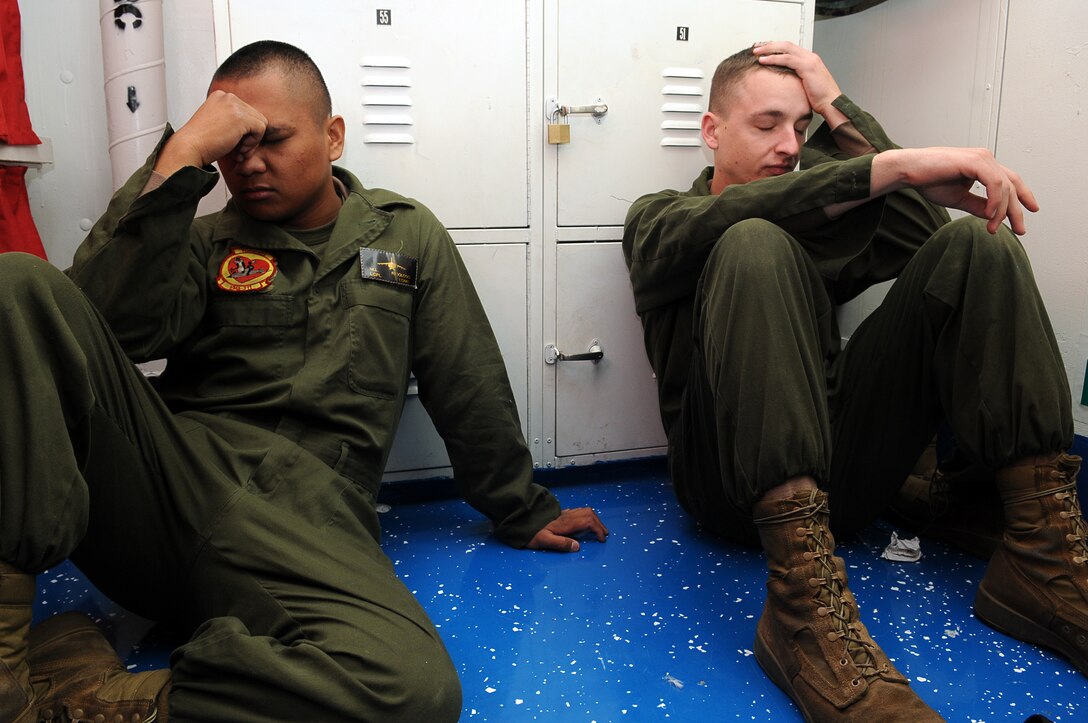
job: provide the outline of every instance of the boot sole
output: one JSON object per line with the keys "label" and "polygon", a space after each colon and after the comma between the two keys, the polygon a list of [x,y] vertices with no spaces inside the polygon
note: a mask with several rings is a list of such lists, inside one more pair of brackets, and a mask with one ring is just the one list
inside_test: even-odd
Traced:
{"label": "boot sole", "polygon": [[985,584],[979,584],[974,603],[974,610],[976,617],[997,630],[1021,641],[1046,648],[1064,657],[1084,675],[1088,676],[1088,659],[1070,643],[1058,635],[1003,603],[986,589]]}
{"label": "boot sole", "polygon": [[785,672],[771,652],[769,646],[764,642],[763,637],[757,627],[757,632],[754,645],[754,655],[758,664],[769,678],[790,698],[801,713],[807,723],[814,723],[814,719],[805,708],[803,704],[794,694]]}

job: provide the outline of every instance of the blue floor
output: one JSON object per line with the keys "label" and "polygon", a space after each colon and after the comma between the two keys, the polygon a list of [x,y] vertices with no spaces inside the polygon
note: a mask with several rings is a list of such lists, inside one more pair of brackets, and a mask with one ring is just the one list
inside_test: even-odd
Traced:
{"label": "blue floor", "polygon": [[[512,550],[488,535],[488,525],[459,499],[413,501],[413,494],[392,495],[391,509],[382,515],[385,548],[405,582],[430,613],[461,673],[465,721],[584,721],[801,720],[790,700],[765,678],[752,655],[753,632],[763,603],[764,564],[760,552],[727,544],[695,529],[679,510],[660,464],[610,466],[623,474],[591,474],[554,488],[564,505],[596,507],[612,534],[606,544],[585,539],[580,553],[571,555]],[[1088,680],[1060,658],[998,634],[973,617],[970,603],[986,564],[937,542],[922,540],[923,559],[916,563],[895,563],[879,558],[893,528],[880,522],[860,538],[839,546],[869,629],[920,695],[949,721],[1023,721],[1036,712],[1054,721],[1088,721]],[[68,608],[84,609],[117,635],[117,646],[134,670],[165,665],[172,640],[109,602],[68,563],[41,575],[36,620]]]}

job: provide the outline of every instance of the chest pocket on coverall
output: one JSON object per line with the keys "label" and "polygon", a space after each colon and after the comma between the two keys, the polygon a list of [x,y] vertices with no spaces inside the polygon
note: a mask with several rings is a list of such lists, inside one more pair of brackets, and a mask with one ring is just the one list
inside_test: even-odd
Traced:
{"label": "chest pocket on coverall", "polygon": [[410,321],[413,304],[413,291],[409,288],[381,282],[352,278],[340,281],[341,300],[347,310],[350,340],[350,356],[347,381],[351,390],[361,394],[387,400],[394,399],[405,384],[410,366]]}
{"label": "chest pocket on coverall", "polygon": [[229,297],[213,299],[208,306],[206,322],[209,328],[199,344],[196,357],[202,359],[206,368],[197,391],[202,397],[222,397],[236,395],[271,382],[279,381],[295,371],[294,367],[301,362],[300,354],[288,354],[288,335],[298,332],[304,309],[296,308],[294,296],[281,294],[237,294]]}

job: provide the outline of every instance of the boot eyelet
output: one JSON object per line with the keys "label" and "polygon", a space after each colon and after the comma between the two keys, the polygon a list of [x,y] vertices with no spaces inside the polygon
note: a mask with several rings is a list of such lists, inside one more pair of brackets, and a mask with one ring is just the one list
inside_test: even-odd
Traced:
{"label": "boot eyelet", "polygon": [[1061,628],[1063,635],[1067,635],[1067,636],[1071,634],[1071,630],[1070,626],[1064,624]]}
{"label": "boot eyelet", "polygon": [[851,681],[851,685],[854,687],[858,687],[860,684],[860,678],[856,678]]}
{"label": "boot eyelet", "polygon": [[841,658],[839,662],[840,666],[844,667],[848,665],[848,659],[844,657],[845,658]]}

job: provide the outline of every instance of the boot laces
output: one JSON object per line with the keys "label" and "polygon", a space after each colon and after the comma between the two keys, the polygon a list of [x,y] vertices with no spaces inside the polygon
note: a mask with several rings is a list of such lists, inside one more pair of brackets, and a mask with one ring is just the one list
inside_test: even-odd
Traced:
{"label": "boot laces", "polygon": [[1072,532],[1066,535],[1073,557],[1074,563],[1084,565],[1088,560],[1088,525],[1085,521],[1079,504],[1075,482],[1072,482],[1059,488],[1055,493],[1055,498],[1061,502],[1064,509],[1059,513],[1061,517],[1071,521]]}
{"label": "boot laces", "polygon": [[1022,495],[1004,500],[1007,507],[1023,502],[1052,496],[1061,503],[1063,508],[1058,514],[1061,519],[1069,520],[1072,531],[1065,535],[1075,564],[1085,564],[1088,560],[1088,525],[1085,521],[1079,503],[1077,493],[1077,473],[1082,459],[1077,456],[1061,454],[1049,475],[1052,481],[1058,482],[1057,486],[1047,486]]}
{"label": "boot laces", "polygon": [[[835,566],[833,552],[833,541],[827,526],[821,522],[828,514],[826,499],[817,499],[817,492],[813,491],[808,503],[798,512],[804,512],[803,527],[798,529],[805,534],[808,551],[804,556],[816,564],[816,576],[809,582],[818,588],[814,597],[820,617],[830,615],[835,629],[828,634],[829,639],[844,641],[845,653],[865,679],[871,679],[886,671],[887,664],[878,666],[874,652],[877,646],[863,631],[856,606],[850,602],[844,577]],[[855,685],[860,684],[860,678],[854,681]]]}
{"label": "boot laces", "polygon": [[949,511],[950,503],[949,484],[945,475],[938,468],[933,471],[930,481],[928,504],[932,521],[942,517]]}

